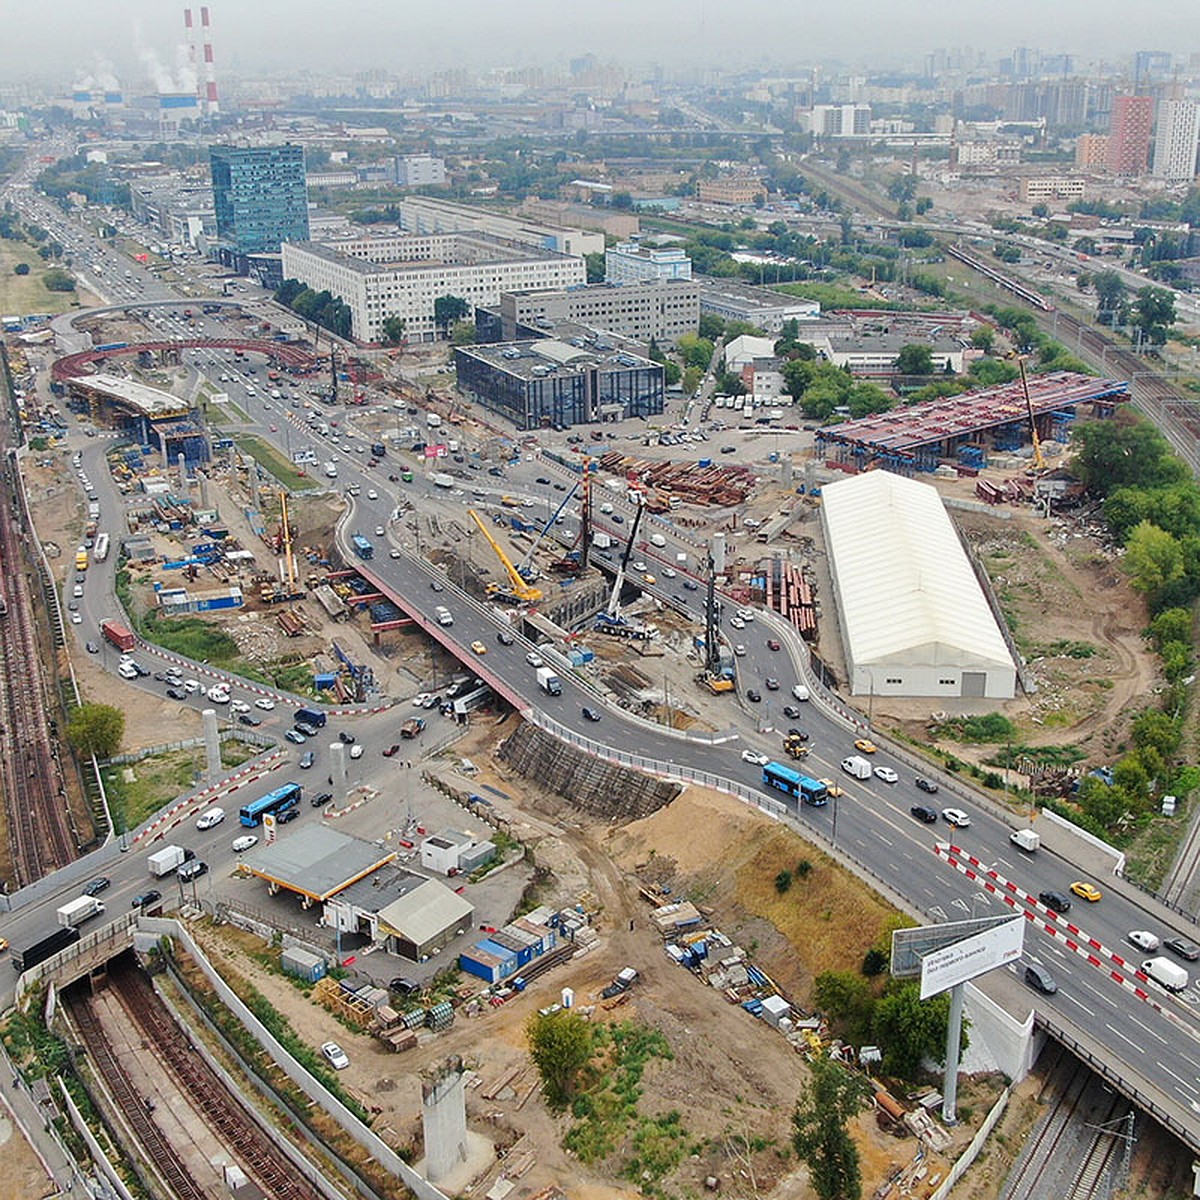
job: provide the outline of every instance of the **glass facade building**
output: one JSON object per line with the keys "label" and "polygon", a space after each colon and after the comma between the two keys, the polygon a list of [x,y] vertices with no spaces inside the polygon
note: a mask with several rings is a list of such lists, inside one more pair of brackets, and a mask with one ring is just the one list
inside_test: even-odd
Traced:
{"label": "glass facade building", "polygon": [[241,254],[279,252],[282,241],[308,241],[309,229],[304,151],[301,145],[285,144],[280,146],[242,147],[215,145],[209,148],[216,226],[218,239]]}

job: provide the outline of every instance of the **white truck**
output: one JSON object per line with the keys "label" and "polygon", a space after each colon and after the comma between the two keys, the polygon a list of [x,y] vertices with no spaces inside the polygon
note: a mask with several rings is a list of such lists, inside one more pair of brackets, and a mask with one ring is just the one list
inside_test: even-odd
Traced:
{"label": "white truck", "polygon": [[453,487],[455,482],[454,477],[444,472],[435,472],[430,477],[431,481],[435,486],[448,489]]}
{"label": "white truck", "polygon": [[182,847],[175,845],[168,845],[148,856],[148,865],[151,873],[158,878],[174,871],[192,855]]}
{"label": "white truck", "polygon": [[562,692],[561,682],[553,667],[544,666],[537,668],[536,675],[538,686],[550,696],[559,696]]}
{"label": "white truck", "polygon": [[603,550],[611,548],[613,544],[613,539],[609,534],[598,531],[592,534],[592,544],[593,548]]}
{"label": "white truck", "polygon": [[792,687],[791,692],[794,699],[803,702],[807,702],[810,698],[810,693],[809,688],[805,685],[798,683]]}
{"label": "white truck", "polygon": [[1165,957],[1156,957],[1142,962],[1141,969],[1148,977],[1169,991],[1176,993],[1184,991],[1188,987],[1189,977],[1185,969]]}
{"label": "white truck", "polygon": [[337,469],[337,465],[335,461],[329,460],[324,465],[324,473],[327,478],[336,478],[338,473]]}
{"label": "white truck", "polygon": [[431,412],[427,414],[427,424],[429,428],[439,428],[442,424],[442,417],[436,413]]}
{"label": "white truck", "polygon": [[842,760],[841,766],[844,771],[856,778],[861,780],[870,779],[872,775],[872,767],[868,760],[862,756],[854,755]]}
{"label": "white truck", "polygon": [[1021,829],[1013,832],[1010,836],[1010,842],[1026,853],[1035,853],[1040,847],[1040,835],[1032,829]]}
{"label": "white truck", "polygon": [[77,898],[58,908],[57,913],[58,922],[61,926],[74,928],[91,918],[102,914],[105,910],[104,904],[95,897],[85,895]]}
{"label": "white truck", "polygon": [[649,539],[650,543],[656,547],[663,548],[667,544],[665,536],[659,533],[652,533]]}

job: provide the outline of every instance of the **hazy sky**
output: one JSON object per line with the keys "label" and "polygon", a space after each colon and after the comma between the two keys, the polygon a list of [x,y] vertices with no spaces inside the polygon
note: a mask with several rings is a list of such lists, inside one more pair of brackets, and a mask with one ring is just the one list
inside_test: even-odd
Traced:
{"label": "hazy sky", "polygon": [[[922,0],[841,0],[837,3],[788,0],[456,0],[434,4],[431,0],[218,0],[210,6],[217,66],[249,72],[292,68],[330,71],[381,68],[407,73],[460,62],[473,67],[549,63],[587,52],[631,64],[662,63],[796,64],[832,57],[854,64],[892,65],[937,46],[970,45],[996,58],[1021,44],[1078,54],[1082,60],[1120,57],[1140,48],[1167,49],[1181,56],[1200,49],[1195,0],[1150,0],[1140,5],[1124,0],[959,0],[952,4]],[[185,3],[166,0],[57,0],[44,7],[0,0],[0,78],[9,81],[39,76],[68,83],[87,74],[99,80],[110,68],[130,91],[149,90],[152,75],[176,74]]]}

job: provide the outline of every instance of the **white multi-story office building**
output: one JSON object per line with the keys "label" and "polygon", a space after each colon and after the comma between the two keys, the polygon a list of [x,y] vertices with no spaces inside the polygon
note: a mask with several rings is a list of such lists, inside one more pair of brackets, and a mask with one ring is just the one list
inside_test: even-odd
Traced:
{"label": "white multi-story office building", "polygon": [[691,280],[692,263],[683,250],[677,247],[651,248],[631,240],[608,249],[605,253],[605,283],[620,284],[651,282],[664,282],[672,280]]}
{"label": "white multi-story office building", "polygon": [[399,186],[413,187],[443,185],[446,181],[445,160],[426,154],[398,156],[396,160],[396,176]]}
{"label": "white multi-story office building", "polygon": [[506,214],[425,196],[407,196],[399,201],[400,222],[405,232],[417,234],[456,232],[473,232],[508,241],[577,256],[604,252],[605,239],[602,232],[543,225]]}
{"label": "white multi-story office building", "polygon": [[700,317],[699,289],[695,282],[687,280],[622,285],[599,284],[564,291],[505,293],[500,300],[503,341],[517,340],[520,327],[535,328],[549,322],[570,321],[647,343],[653,339],[671,344],[684,334],[696,332]]}
{"label": "white multi-story office building", "polygon": [[366,343],[381,341],[384,322],[390,317],[401,317],[409,341],[433,341],[439,333],[434,317],[435,299],[449,295],[463,299],[471,306],[496,306],[502,292],[518,290],[552,290],[584,285],[587,270],[583,260],[551,251],[518,246],[475,234],[444,233],[429,235],[369,236],[323,242],[284,243],[283,252],[283,278],[295,278],[316,291],[326,290],[343,301],[351,310],[353,338]]}
{"label": "white multi-story office building", "polygon": [[1200,103],[1187,99],[1164,100],[1159,107],[1151,174],[1168,180],[1185,181],[1196,177],[1200,144]]}

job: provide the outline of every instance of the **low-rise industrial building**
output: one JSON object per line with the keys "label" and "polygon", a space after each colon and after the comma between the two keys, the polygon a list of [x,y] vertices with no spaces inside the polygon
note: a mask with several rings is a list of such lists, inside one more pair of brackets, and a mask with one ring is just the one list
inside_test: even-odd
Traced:
{"label": "low-rise industrial building", "polygon": [[600,337],[588,344],[581,338],[570,344],[553,339],[456,348],[455,353],[458,386],[463,393],[512,422],[520,431],[662,414],[666,394],[662,365],[617,348]]}
{"label": "low-rise industrial building", "polygon": [[751,175],[732,175],[711,180],[701,179],[697,182],[697,197],[701,202],[734,205],[745,205],[752,204],[758,199],[767,197],[767,189],[759,179]]}
{"label": "low-rise industrial building", "polygon": [[1005,638],[934,486],[880,469],[822,487],[821,520],[837,606],[850,690],[853,695],[1009,699],[1015,695],[1016,667]]}
{"label": "low-rise industrial building", "polygon": [[434,873],[448,876],[460,873],[467,873],[492,860],[496,854],[495,844],[486,840],[482,841],[470,833],[456,830],[446,830],[427,836],[420,844],[420,861],[422,867]]}
{"label": "low-rise industrial building", "polygon": [[700,312],[698,287],[692,280],[672,280],[616,285],[606,283],[554,291],[505,292],[500,298],[502,340],[519,340],[521,327],[535,327],[546,322],[571,321],[648,344],[652,339],[672,343],[684,334],[697,331]]}
{"label": "low-rise industrial building", "polygon": [[586,283],[586,268],[582,260],[553,251],[509,243],[473,233],[441,233],[425,235],[362,236],[326,242],[285,243],[282,252],[283,277],[296,279],[316,291],[327,290],[350,308],[352,337],[363,342],[379,342],[387,319],[398,316],[405,323],[405,336],[412,341],[433,341],[440,331],[435,318],[435,301],[446,294],[462,299],[472,306],[497,304],[502,291],[536,289],[560,289]]}
{"label": "low-rise industrial building", "polygon": [[700,313],[710,313],[726,320],[746,321],[770,334],[778,334],[786,322],[793,320],[802,322],[820,317],[820,303],[728,279],[698,277]]}
{"label": "low-rise industrial building", "polygon": [[1019,198],[1022,202],[1035,203],[1050,201],[1062,202],[1083,199],[1085,195],[1085,179],[1080,176],[1073,176],[1051,175],[1053,176],[1025,176],[1019,182]]}

